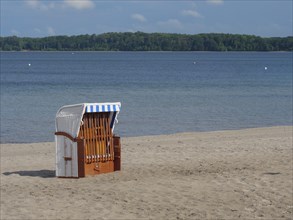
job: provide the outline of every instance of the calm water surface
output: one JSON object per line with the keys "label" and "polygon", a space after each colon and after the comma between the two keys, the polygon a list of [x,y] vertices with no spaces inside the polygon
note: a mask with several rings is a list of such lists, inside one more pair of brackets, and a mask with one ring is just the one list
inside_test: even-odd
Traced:
{"label": "calm water surface", "polygon": [[281,125],[292,125],[292,53],[267,53],[257,52],[253,53],[235,52],[1,52],[1,143],[14,142],[31,142],[54,141],[55,115],[58,109],[63,105],[87,102],[112,102],[120,101],[122,106],[115,132],[123,136],[133,136],[163,134],[190,131],[207,131]]}

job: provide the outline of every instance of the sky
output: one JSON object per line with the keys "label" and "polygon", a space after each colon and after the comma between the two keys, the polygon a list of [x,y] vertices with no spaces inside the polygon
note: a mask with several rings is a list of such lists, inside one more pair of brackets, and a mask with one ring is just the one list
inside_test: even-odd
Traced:
{"label": "sky", "polygon": [[39,37],[61,35],[99,34],[109,32],[135,32],[139,31],[149,33],[153,33],[157,32],[164,33],[196,34],[203,33],[222,33],[255,35],[263,37],[281,37],[292,36],[293,22],[292,14],[293,8],[293,0],[177,0],[138,0],[134,1],[122,0],[0,0],[1,14],[1,36]]}

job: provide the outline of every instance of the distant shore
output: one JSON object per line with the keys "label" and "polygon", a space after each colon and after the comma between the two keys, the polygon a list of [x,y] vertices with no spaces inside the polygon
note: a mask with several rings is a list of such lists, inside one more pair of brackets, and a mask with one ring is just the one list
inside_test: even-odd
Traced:
{"label": "distant shore", "polygon": [[293,183],[292,134],[293,126],[274,127],[208,132],[195,132],[153,136],[122,138],[122,171],[78,179],[64,179],[55,177],[55,144],[51,142],[45,143],[21,144],[1,144],[1,219],[291,219],[293,212],[292,189]]}
{"label": "distant shore", "polygon": [[0,51],[23,50],[27,50],[31,51],[35,50],[44,51],[101,51],[293,51],[293,36],[283,37],[262,37],[253,35],[237,34],[214,33],[190,34],[151,33],[137,32],[112,32],[110,33],[85,35],[65,36],[51,36],[38,38],[28,37],[20,37],[14,36],[0,37]]}

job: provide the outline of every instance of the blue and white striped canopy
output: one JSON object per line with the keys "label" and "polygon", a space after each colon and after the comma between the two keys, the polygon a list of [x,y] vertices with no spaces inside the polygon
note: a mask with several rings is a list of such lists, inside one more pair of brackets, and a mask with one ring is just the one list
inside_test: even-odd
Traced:
{"label": "blue and white striped canopy", "polygon": [[85,112],[89,113],[100,112],[115,112],[120,111],[120,103],[92,103],[90,104],[86,104],[86,107]]}

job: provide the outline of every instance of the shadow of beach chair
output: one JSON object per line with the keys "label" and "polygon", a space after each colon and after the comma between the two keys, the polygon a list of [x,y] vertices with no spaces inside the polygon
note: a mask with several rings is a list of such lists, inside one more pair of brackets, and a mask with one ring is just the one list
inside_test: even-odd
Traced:
{"label": "shadow of beach chair", "polygon": [[20,176],[28,176],[33,177],[50,178],[55,177],[55,170],[29,170],[24,171],[20,171],[8,172],[4,172],[3,175],[7,175],[5,176],[16,174]]}

